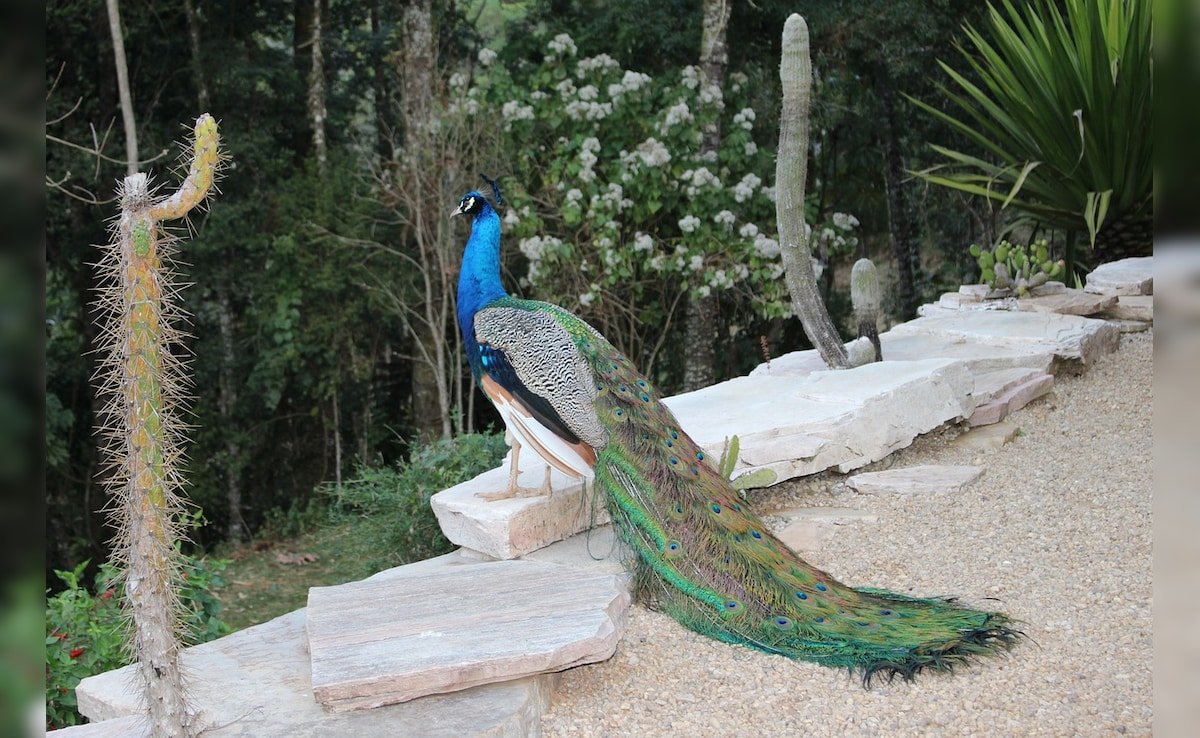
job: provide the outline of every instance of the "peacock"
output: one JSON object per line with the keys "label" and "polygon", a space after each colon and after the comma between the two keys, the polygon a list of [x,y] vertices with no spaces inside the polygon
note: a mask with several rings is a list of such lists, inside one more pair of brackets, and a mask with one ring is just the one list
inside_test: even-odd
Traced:
{"label": "peacock", "polygon": [[[873,676],[911,680],[922,668],[945,672],[964,662],[1011,648],[1021,634],[1004,614],[964,608],[947,599],[911,597],[879,589],[849,588],[803,560],[776,538],[682,428],[650,381],[602,335],[578,317],[554,304],[509,296],[500,282],[500,221],[494,206],[477,190],[463,196],[453,214],[472,218],[459,276],[457,315],[474,381],[501,413],[514,449],[507,496],[549,493],[549,468],[575,478],[594,479],[620,535],[636,555],[634,579],[640,600],[701,634],[723,641],[857,672],[869,688]],[[547,481],[539,491],[517,486],[517,460],[521,446],[531,447],[547,464]],[[486,177],[498,205],[502,203],[498,186]]]}

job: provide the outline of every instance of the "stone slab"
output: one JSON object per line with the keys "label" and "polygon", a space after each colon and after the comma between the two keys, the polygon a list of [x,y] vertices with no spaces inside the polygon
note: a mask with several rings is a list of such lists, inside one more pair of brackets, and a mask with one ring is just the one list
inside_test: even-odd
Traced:
{"label": "stone slab", "polygon": [[1129,333],[1137,333],[1147,331],[1152,327],[1152,323],[1136,320],[1132,320],[1110,319],[1109,322],[1117,327],[1120,333],[1124,334]]}
{"label": "stone slab", "polygon": [[[971,372],[977,373],[1019,367],[1025,367],[1043,372],[1050,371],[1056,360],[1054,346],[1047,342],[1039,344],[1028,341],[1007,341],[995,339],[985,342],[974,340],[969,336],[911,333],[898,332],[894,329],[880,335],[884,360],[907,361],[936,358],[961,360]],[[827,368],[814,349],[788,353],[756,367],[749,376],[802,377]],[[958,314],[954,311],[941,311],[941,314]]]}
{"label": "stone slab", "polygon": [[1025,406],[1031,401],[1050,392],[1054,384],[1054,376],[1042,374],[1011,388],[994,399],[976,408],[968,420],[969,426],[978,426],[996,423]]}
{"label": "stone slab", "polygon": [[974,387],[972,394],[978,407],[994,400],[1013,388],[1023,384],[1040,376],[1044,376],[1045,372],[1023,367],[1018,367],[1002,370],[976,373]]}
{"label": "stone slab", "polygon": [[1029,292],[1031,296],[1038,297],[1059,294],[1064,292],[1068,289],[1063,282],[1051,280],[1042,285],[1030,288]]}
{"label": "stone slab", "polygon": [[604,574],[616,575],[626,584],[631,580],[630,567],[634,558],[633,551],[616,536],[613,526],[605,525],[588,530],[525,555],[522,559],[574,567]]}
{"label": "stone slab", "polygon": [[[185,650],[182,655],[193,700],[200,712],[205,738],[260,738],[264,736],[287,736],[291,738],[353,738],[414,735],[453,738],[464,736],[526,736],[539,734],[541,716],[548,707],[555,675],[543,675],[356,713],[328,713],[313,698],[309,657],[305,649],[305,609],[300,609],[276,619]],[[133,665],[83,679],[77,689],[80,712],[98,725],[69,735],[146,735],[135,728],[144,710]],[[133,726],[133,733],[116,732]]]}
{"label": "stone slab", "polygon": [[1056,358],[1056,367],[1062,364],[1086,366],[1094,362],[1097,357],[1115,351],[1119,344],[1119,330],[1104,321],[1069,315],[1046,313],[999,311],[958,311],[951,313],[923,317],[894,327],[890,333],[901,335],[934,335],[949,338],[962,338],[974,345],[987,344],[1004,347],[1019,345],[1049,349]]}
{"label": "stone slab", "polygon": [[739,468],[772,470],[777,482],[834,467],[844,472],[875,461],[911,443],[916,436],[954,419],[967,417],[974,408],[969,396],[973,381],[962,362],[949,359],[925,359],[921,361],[883,361],[841,371],[818,371],[801,378],[751,375],[666,400],[686,430],[707,450],[718,453],[726,437],[737,434],[740,442]]}
{"label": "stone slab", "polygon": [[1113,319],[1152,322],[1154,310],[1153,305],[1154,297],[1150,295],[1142,295],[1130,296],[1118,296],[1116,303],[1105,311],[1105,317]]}
{"label": "stone slab", "polygon": [[978,466],[921,465],[910,467],[873,472],[860,473],[849,478],[846,482],[847,486],[861,493],[868,494],[923,494],[947,492],[958,492],[979,478],[984,473],[984,468]]}
{"label": "stone slab", "polygon": [[1018,309],[1024,311],[1054,313],[1069,315],[1089,316],[1101,313],[1114,306],[1118,302],[1115,295],[1101,295],[1073,289],[1065,289],[1057,294],[1021,298],[1017,300]]}
{"label": "stone slab", "polygon": [[957,292],[949,292],[941,295],[938,301],[938,306],[949,309],[958,309],[965,305],[977,305],[982,303],[982,297],[972,294]]}
{"label": "stone slab", "polygon": [[313,693],[317,701],[334,711],[360,710],[551,672],[607,659],[614,653],[624,626],[630,595],[614,576],[586,572],[576,568],[531,561],[503,561],[466,564],[407,575],[310,589],[306,622],[311,663]]}
{"label": "stone slab", "polygon": [[1120,295],[1149,295],[1153,293],[1153,257],[1134,257],[1111,262],[1097,266],[1086,278],[1085,292]]}
{"label": "stone slab", "polygon": [[962,295],[982,300],[988,296],[992,290],[987,284],[971,284],[969,285],[960,285],[958,292]]}
{"label": "stone slab", "polygon": [[1004,420],[994,424],[975,427],[957,438],[952,443],[956,446],[975,451],[986,451],[995,450],[1012,441],[1018,435],[1019,427],[1010,420]]}
{"label": "stone slab", "polygon": [[848,525],[877,522],[878,516],[872,512],[848,508],[796,508],[773,514],[771,518],[780,517],[784,519],[783,525],[776,533],[777,537],[792,550],[803,553],[809,553],[818,551],[836,536],[838,529]]}
{"label": "stone slab", "polygon": [[[479,494],[502,491],[506,488],[509,474],[507,464],[431,496],[431,506],[445,536],[455,544],[475,550],[497,559],[511,559],[585,530],[593,523],[602,524],[608,521],[607,507],[601,502],[593,503],[592,484],[570,479],[556,471],[552,475],[553,495],[493,501],[484,500]],[[520,484],[527,486],[540,486],[546,466],[532,453],[522,454]]]}

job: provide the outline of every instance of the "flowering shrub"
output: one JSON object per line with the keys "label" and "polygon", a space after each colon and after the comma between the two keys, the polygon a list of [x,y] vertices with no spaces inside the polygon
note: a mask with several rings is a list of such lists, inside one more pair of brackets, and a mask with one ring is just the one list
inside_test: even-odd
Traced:
{"label": "flowering shrub", "polygon": [[[576,60],[576,45],[563,33],[550,40],[541,64],[518,63],[511,71],[480,58],[473,86],[454,87],[451,108],[493,115],[505,132],[504,157],[511,163],[513,175],[506,180],[505,239],[515,239],[529,266],[521,282],[540,297],[557,301],[595,318],[606,309],[630,316],[660,332],[683,293],[697,298],[724,292],[746,303],[761,317],[790,316],[774,219],[773,158],[754,141],[756,112],[744,104],[749,92],[745,76],[731,74],[724,91],[703,84],[696,66],[658,79],[622,67],[606,54]],[[852,247],[857,218],[841,214],[816,232],[834,248]],[[717,152],[701,153],[704,128],[720,122],[721,142]]]}
{"label": "flowering shrub", "polygon": [[[94,580],[94,589],[90,591],[79,581],[89,563],[85,561],[73,570],[54,572],[67,588],[46,600],[46,707],[47,727],[51,730],[83,722],[77,711],[75,688],[84,677],[121,667],[129,663],[125,643],[127,619],[121,608],[122,593],[116,579],[116,570],[108,564],[102,565]],[[220,560],[185,558],[184,585],[180,592],[190,643],[209,641],[228,633],[229,629],[219,618],[220,605],[213,592],[225,584],[221,574],[229,562]]]}

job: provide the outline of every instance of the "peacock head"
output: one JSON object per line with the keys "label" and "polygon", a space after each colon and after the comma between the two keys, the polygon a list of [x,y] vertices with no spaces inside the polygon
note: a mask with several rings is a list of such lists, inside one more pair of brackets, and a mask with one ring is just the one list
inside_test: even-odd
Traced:
{"label": "peacock head", "polygon": [[[485,197],[477,191],[472,191],[464,195],[456,209],[451,213],[451,217],[462,214],[469,214],[477,216],[492,207]],[[481,175],[485,182],[489,184],[495,197],[497,207],[504,203],[498,183],[485,175]]]}
{"label": "peacock head", "polygon": [[484,196],[480,193],[476,191],[472,191],[464,195],[458,206],[451,214],[452,217],[462,214],[468,214],[476,216],[483,212],[490,205]]}

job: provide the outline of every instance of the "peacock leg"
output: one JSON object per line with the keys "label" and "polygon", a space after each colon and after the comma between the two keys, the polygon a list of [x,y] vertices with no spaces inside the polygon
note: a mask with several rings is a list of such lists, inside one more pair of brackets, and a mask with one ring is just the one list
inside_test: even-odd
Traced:
{"label": "peacock leg", "polygon": [[519,465],[520,443],[514,435],[509,434],[507,438],[511,442],[512,452],[509,481],[506,491],[500,492],[479,494],[478,496],[488,501],[494,501],[517,498],[543,496],[549,496],[552,492],[550,481],[550,468],[547,464],[545,481],[542,487],[521,487],[518,483],[520,472]]}

